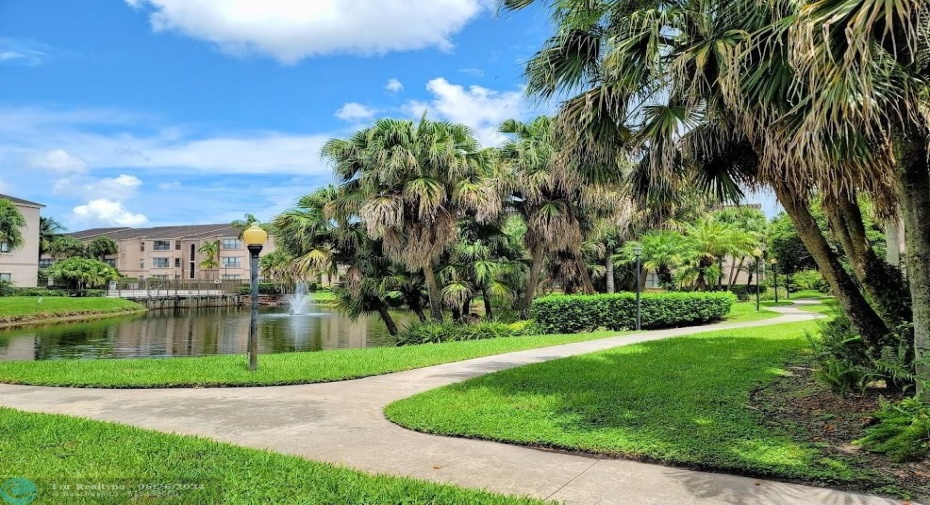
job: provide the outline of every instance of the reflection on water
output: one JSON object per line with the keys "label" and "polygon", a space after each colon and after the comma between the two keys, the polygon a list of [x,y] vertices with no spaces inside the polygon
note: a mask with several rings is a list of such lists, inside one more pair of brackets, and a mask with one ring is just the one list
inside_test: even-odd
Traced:
{"label": "reflection on water", "polygon": [[[249,311],[231,308],[167,311],[152,311],[143,315],[86,322],[17,329],[0,333],[0,361],[26,360],[118,358],[188,356],[222,354],[244,354],[247,349],[249,326]],[[382,321],[377,316],[361,318],[354,323],[328,307],[314,306],[312,314],[292,315],[283,312],[263,311],[260,315],[259,352],[265,354],[344,348],[358,348],[391,345],[391,339]],[[403,326],[412,320],[412,314],[395,314],[398,325]]]}

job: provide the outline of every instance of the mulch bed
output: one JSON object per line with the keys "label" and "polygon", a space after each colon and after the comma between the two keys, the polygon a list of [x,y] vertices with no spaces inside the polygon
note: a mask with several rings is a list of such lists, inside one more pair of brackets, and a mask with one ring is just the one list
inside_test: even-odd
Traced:
{"label": "mulch bed", "polygon": [[843,460],[855,467],[876,476],[874,481],[854,490],[898,496],[930,504],[930,459],[919,462],[895,463],[884,455],[870,453],[851,443],[865,435],[865,429],[874,422],[871,414],[879,409],[879,398],[899,399],[880,389],[870,390],[863,394],[851,394],[846,397],[838,396],[812,378],[811,362],[798,361],[786,367],[789,374],[778,379],[766,388],[755,391],[751,397],[754,407],[762,413],[766,424],[821,447],[825,456]]}

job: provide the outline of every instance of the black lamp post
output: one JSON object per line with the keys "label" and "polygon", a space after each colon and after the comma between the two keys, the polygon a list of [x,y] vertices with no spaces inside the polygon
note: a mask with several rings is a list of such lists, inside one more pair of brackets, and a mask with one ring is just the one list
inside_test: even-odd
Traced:
{"label": "black lamp post", "polygon": [[268,236],[266,231],[254,224],[242,233],[243,239],[247,246],[250,256],[251,311],[250,318],[250,327],[248,343],[249,371],[255,371],[257,368],[258,342],[258,312],[259,292],[258,277],[259,255]]}
{"label": "black lamp post", "polygon": [[776,258],[772,258],[770,261],[772,268],[773,279],[775,292],[775,301],[777,304],[779,300],[778,297],[778,286],[777,267],[778,261]]}
{"label": "black lamp post", "polygon": [[636,277],[635,281],[636,285],[636,330],[641,331],[641,258],[643,249],[641,245],[635,245],[633,251],[636,261]]}
{"label": "black lamp post", "polygon": [[756,282],[756,308],[757,312],[760,311],[760,268],[761,260],[764,254],[764,252],[759,248],[757,248],[752,251],[752,255],[755,257],[756,263],[755,267],[756,273],[755,272]]}

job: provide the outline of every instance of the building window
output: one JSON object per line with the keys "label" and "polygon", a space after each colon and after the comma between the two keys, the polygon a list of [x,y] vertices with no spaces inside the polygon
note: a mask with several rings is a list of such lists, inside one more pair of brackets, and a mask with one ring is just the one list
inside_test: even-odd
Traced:
{"label": "building window", "polygon": [[166,251],[170,250],[171,246],[171,242],[163,240],[157,240],[153,242],[153,251]]}
{"label": "building window", "polygon": [[242,258],[238,257],[222,257],[222,266],[229,268],[242,268]]}
{"label": "building window", "polygon": [[12,277],[11,273],[0,273],[0,281],[5,281],[10,282],[12,281]]}
{"label": "building window", "polygon": [[242,241],[238,239],[222,239],[222,249],[227,250],[237,250],[242,248]]}
{"label": "building window", "polygon": [[161,281],[168,280],[168,275],[153,275],[149,278],[152,280],[157,280]]}
{"label": "building window", "polygon": [[140,260],[140,267],[138,268],[142,269],[146,268],[144,266],[144,260]]}
{"label": "building window", "polygon": [[153,268],[169,268],[170,265],[169,258],[152,258],[153,264]]}
{"label": "building window", "polygon": [[181,266],[181,258],[175,258],[175,266],[176,268],[180,268]]}
{"label": "building window", "polygon": [[105,259],[104,263],[105,263],[111,267],[116,268],[117,264],[117,260],[115,259]]}
{"label": "building window", "polygon": [[51,266],[55,263],[55,259],[40,259],[39,262],[39,268],[47,268]]}
{"label": "building window", "polygon": [[10,247],[8,243],[6,242],[0,242],[0,253],[6,253],[10,252]]}
{"label": "building window", "polygon": [[145,250],[145,241],[140,241],[140,252],[144,252]]}
{"label": "building window", "polygon": [[175,242],[175,250],[179,251],[181,250],[182,244],[180,240],[179,240]]}
{"label": "building window", "polygon": [[225,275],[222,275],[222,280],[241,280],[241,275],[229,274]]}

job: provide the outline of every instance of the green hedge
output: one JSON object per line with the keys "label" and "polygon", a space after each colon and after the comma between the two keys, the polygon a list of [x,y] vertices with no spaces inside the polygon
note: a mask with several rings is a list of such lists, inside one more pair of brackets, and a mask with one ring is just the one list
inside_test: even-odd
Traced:
{"label": "green hedge", "polygon": [[521,329],[497,322],[484,322],[468,324],[451,322],[439,322],[414,323],[403,329],[394,339],[397,346],[413,345],[454,341],[475,340],[510,337],[522,335]]}
{"label": "green hedge", "polygon": [[753,298],[758,290],[761,295],[767,293],[769,288],[764,285],[758,287],[754,284],[750,285],[733,285],[728,288],[730,292],[734,293],[739,301],[747,301]]}
{"label": "green hedge", "polygon": [[[636,312],[636,299],[633,293],[593,295],[551,295],[534,300],[532,309],[536,324],[542,332],[552,334],[585,332],[603,328],[616,331],[635,328]],[[647,329],[694,325],[721,319],[729,313],[736,296],[727,292],[711,292],[707,293],[647,293],[642,295],[641,308],[642,328]]]}

